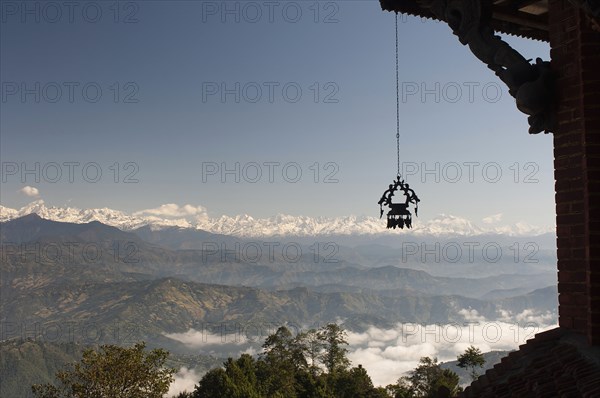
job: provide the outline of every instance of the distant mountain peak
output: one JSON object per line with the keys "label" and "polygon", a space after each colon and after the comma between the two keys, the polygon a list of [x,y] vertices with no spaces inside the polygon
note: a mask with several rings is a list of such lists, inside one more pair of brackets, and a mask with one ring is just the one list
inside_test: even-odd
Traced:
{"label": "distant mountain peak", "polygon": [[38,221],[43,219],[42,218],[36,213],[31,213],[29,214],[28,214],[18,218],[19,219],[24,222]]}

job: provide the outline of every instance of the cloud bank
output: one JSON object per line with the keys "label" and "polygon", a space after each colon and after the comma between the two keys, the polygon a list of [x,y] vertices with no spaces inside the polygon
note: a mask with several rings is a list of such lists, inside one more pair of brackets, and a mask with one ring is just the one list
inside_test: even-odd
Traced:
{"label": "cloud bank", "polygon": [[[394,383],[407,372],[415,368],[422,356],[437,357],[440,362],[453,361],[472,344],[483,352],[514,350],[538,333],[557,327],[556,313],[548,312],[541,312],[529,309],[517,314],[502,310],[498,319],[489,321],[472,309],[461,309],[458,313],[463,316],[464,322],[422,325],[411,323],[400,323],[389,329],[385,329],[372,326],[361,332],[347,331],[348,349],[348,356],[354,366],[361,364],[367,371],[376,387]],[[244,353],[255,355],[261,352],[261,346],[267,334],[266,330],[258,334],[241,333],[232,328],[226,333],[217,333],[192,329],[184,333],[170,334],[166,336],[184,344],[197,352],[219,356],[220,353],[236,357]]]}
{"label": "cloud bank", "polygon": [[179,393],[187,391],[188,392],[192,392],[195,388],[195,384],[197,384],[203,375],[196,373],[195,369],[189,369],[186,367],[182,367],[174,376],[174,380],[170,386],[166,397],[176,397]]}
{"label": "cloud bank", "polygon": [[350,347],[349,358],[354,365],[362,364],[370,375],[374,384],[383,386],[396,382],[398,378],[416,367],[420,358],[424,356],[437,357],[440,362],[453,361],[472,344],[483,352],[513,350],[536,334],[558,326],[554,323],[538,323],[528,320],[533,319],[548,321],[555,321],[555,317],[549,314],[536,314],[532,310],[527,310],[516,316],[523,321],[517,322],[506,319],[487,321],[473,311],[466,312],[465,322],[460,323],[424,325],[412,324],[399,324],[390,330],[371,327],[363,333],[348,332],[348,340]]}

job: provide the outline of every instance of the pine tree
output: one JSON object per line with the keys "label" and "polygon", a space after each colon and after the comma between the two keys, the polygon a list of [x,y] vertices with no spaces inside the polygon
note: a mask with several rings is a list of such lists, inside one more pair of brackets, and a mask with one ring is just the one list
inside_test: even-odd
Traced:
{"label": "pine tree", "polygon": [[288,328],[282,326],[275,333],[267,337],[263,346],[263,351],[259,365],[259,376],[261,377],[266,388],[266,395],[270,397],[279,397],[292,398],[296,397],[296,373],[301,369],[306,367],[306,362],[300,349]]}
{"label": "pine tree", "polygon": [[307,364],[308,370],[315,378],[322,370],[319,364],[325,345],[324,341],[321,340],[318,333],[314,328],[307,331],[300,333],[296,336],[296,345],[297,347],[303,355]]}
{"label": "pine tree", "polygon": [[350,362],[347,356],[348,349],[343,346],[348,345],[345,331],[338,325],[334,323],[330,323],[319,330],[318,334],[319,338],[324,344],[324,351],[321,359],[329,374],[332,375],[340,371],[345,370],[350,366]]}

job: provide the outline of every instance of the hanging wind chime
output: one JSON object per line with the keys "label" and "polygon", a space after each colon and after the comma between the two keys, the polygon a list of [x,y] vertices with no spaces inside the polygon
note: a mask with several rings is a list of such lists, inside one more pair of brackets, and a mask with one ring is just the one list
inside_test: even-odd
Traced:
{"label": "hanging wind chime", "polygon": [[[380,219],[383,215],[384,211],[383,205],[389,208],[387,214],[387,228],[412,228],[412,214],[409,209],[410,204],[414,204],[415,208],[415,215],[418,216],[418,204],[420,200],[415,193],[403,179],[401,181],[400,168],[400,145],[399,102],[399,83],[398,60],[398,13],[396,13],[396,106],[396,114],[397,124],[396,128],[397,158],[397,177],[384,193],[378,203],[380,206]],[[392,198],[397,191],[402,191],[405,197],[404,203],[393,203]]]}

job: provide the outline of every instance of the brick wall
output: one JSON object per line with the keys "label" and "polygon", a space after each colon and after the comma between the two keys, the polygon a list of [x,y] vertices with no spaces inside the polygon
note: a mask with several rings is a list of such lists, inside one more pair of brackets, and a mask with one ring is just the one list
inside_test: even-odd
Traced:
{"label": "brick wall", "polygon": [[559,323],[561,327],[572,329],[588,336],[590,343],[600,346],[600,114],[600,33],[593,31],[589,22],[581,11],[566,0],[549,0],[550,12],[549,16],[552,68],[557,73],[558,117],[559,126],[554,135],[554,151],[558,263]]}

